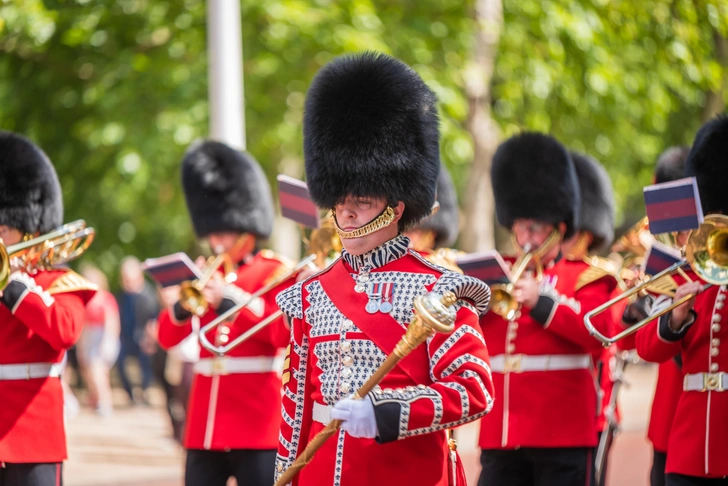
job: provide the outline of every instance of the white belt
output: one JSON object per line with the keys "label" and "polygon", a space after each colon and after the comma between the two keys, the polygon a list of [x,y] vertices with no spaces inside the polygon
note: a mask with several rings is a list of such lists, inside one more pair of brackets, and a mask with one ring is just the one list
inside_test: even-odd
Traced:
{"label": "white belt", "polygon": [[283,356],[230,357],[207,358],[200,359],[195,365],[195,369],[196,373],[206,376],[233,374],[255,373],[278,372],[282,371],[283,360]]}
{"label": "white belt", "polygon": [[722,372],[716,373],[702,373],[688,374],[684,376],[683,391],[697,391],[701,392],[710,391],[714,391],[719,392],[728,391],[728,373]]}
{"label": "white belt", "polygon": [[62,373],[64,362],[59,363],[32,363],[16,364],[0,365],[0,381],[17,380],[26,380],[53,377],[52,378],[60,377]]}
{"label": "white belt", "polygon": [[312,416],[313,420],[322,424],[328,424],[331,420],[331,414],[332,406],[320,404],[315,401],[313,407]]}
{"label": "white belt", "polygon": [[534,371],[555,371],[566,370],[589,369],[592,365],[591,357],[588,355],[545,355],[535,356],[520,354],[512,355],[499,355],[491,357],[490,362],[492,372],[503,373],[509,372],[516,373]]}

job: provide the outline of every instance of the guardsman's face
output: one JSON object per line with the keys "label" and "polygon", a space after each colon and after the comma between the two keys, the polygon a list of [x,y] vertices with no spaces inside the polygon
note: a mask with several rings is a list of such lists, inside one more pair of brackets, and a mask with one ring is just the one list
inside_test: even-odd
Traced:
{"label": "guardsman's face", "polygon": [[387,203],[385,199],[376,199],[368,197],[356,197],[350,196],[334,207],[337,221],[340,228],[345,231],[353,231],[365,225],[374,219],[385,210]]}
{"label": "guardsman's face", "polygon": [[226,232],[222,233],[213,233],[208,236],[209,245],[214,254],[218,255],[230,251],[235,245],[241,235],[240,233]]}
{"label": "guardsman's face", "polygon": [[16,244],[21,242],[23,237],[23,233],[17,229],[9,226],[4,225],[0,225],[0,237],[6,247],[12,245]]}
{"label": "guardsman's face", "polygon": [[532,251],[539,247],[548,237],[554,229],[554,225],[530,219],[516,219],[512,228],[516,241],[523,249],[528,245]]}
{"label": "guardsman's face", "polygon": [[[388,204],[386,200],[367,197],[360,197],[348,196],[345,200],[337,204],[334,208],[337,223],[343,231],[353,231],[369,223],[383,213]],[[397,224],[404,210],[404,203],[400,202],[394,208],[395,220],[389,225],[368,235],[356,238],[342,239],[342,245],[351,255],[360,255],[372,250],[389,240],[397,236],[398,232]]]}

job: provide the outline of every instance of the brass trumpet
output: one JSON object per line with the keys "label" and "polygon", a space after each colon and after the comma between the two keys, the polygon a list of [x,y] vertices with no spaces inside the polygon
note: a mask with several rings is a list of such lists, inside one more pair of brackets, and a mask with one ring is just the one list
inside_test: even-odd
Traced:
{"label": "brass trumpet", "polygon": [[5,246],[0,239],[0,290],[4,290],[8,285],[11,273],[16,269],[20,269],[30,272],[37,270],[47,270],[79,258],[86,251],[93,241],[95,234],[95,230],[86,226],[86,221],[78,220],[62,226],[51,232],[11,246]]}
{"label": "brass trumpet", "polygon": [[536,250],[531,250],[530,245],[526,245],[522,254],[513,264],[510,282],[507,284],[499,284],[491,286],[491,310],[505,319],[510,320],[514,317],[520,306],[513,294],[514,285],[521,277],[531,262],[534,261],[536,268],[536,278],[540,281],[543,277],[543,266],[540,259],[553,248],[559,242],[560,236],[559,232],[554,230],[544,242]]}
{"label": "brass trumpet", "polygon": [[[182,308],[191,313],[199,317],[205,314],[209,306],[202,293],[203,289],[221,266],[231,267],[231,261],[227,254],[222,253],[214,257],[209,258],[205,267],[205,271],[199,279],[192,281],[187,281],[180,284],[180,294],[179,301]],[[234,279],[235,274],[231,271],[226,271],[226,282],[231,283]]]}
{"label": "brass trumpet", "polygon": [[667,279],[671,279],[673,274],[682,272],[682,267],[687,263],[701,279],[715,285],[723,285],[728,283],[728,216],[713,214],[705,217],[703,222],[698,229],[691,231],[684,249],[685,258],[633,288],[625,292],[587,313],[584,318],[584,323],[590,334],[602,343],[606,347],[634,333],[651,322],[666,314],[694,297],[694,295],[689,295],[637,323],[612,337],[608,337],[599,332],[594,326],[591,319],[621,301],[646,290],[663,287],[662,283]]}

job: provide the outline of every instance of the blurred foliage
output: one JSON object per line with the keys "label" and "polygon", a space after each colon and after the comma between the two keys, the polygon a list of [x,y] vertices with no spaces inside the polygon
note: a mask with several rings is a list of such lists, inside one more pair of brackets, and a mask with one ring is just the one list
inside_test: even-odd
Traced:
{"label": "blurred foliage", "polygon": [[[183,250],[196,252],[179,182],[179,162],[188,144],[208,131],[205,1],[199,0],[4,0],[0,2],[0,128],[26,134],[41,145],[55,163],[63,185],[67,221],[82,217],[98,229],[97,241],[87,257],[113,273],[120,258],[128,253],[146,258]],[[551,132],[571,148],[589,153],[604,163],[613,178],[621,215],[642,213],[641,187],[651,181],[652,164],[661,150],[673,144],[689,144],[702,119],[707,94],[725,85],[726,67],[715,52],[716,37],[728,37],[728,0],[504,0],[504,25],[493,87],[493,114],[506,136],[524,128]],[[463,125],[468,111],[461,80],[469,62],[473,36],[472,0],[270,0],[242,3],[245,85],[248,150],[261,162],[272,181],[279,172],[302,177],[301,120],[306,89],[316,71],[336,54],[371,49],[392,53],[414,67],[434,89],[441,100],[443,158],[459,187],[464,187],[473,146]]]}

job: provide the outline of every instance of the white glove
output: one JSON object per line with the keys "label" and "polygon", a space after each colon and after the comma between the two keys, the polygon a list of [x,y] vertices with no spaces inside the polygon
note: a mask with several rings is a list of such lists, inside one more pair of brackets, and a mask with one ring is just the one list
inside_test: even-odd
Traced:
{"label": "white glove", "polygon": [[371,399],[368,396],[360,400],[356,400],[349,398],[342,400],[335,404],[331,412],[331,418],[343,421],[341,428],[354,438],[367,438],[371,439],[375,438],[378,434],[374,409]]}

